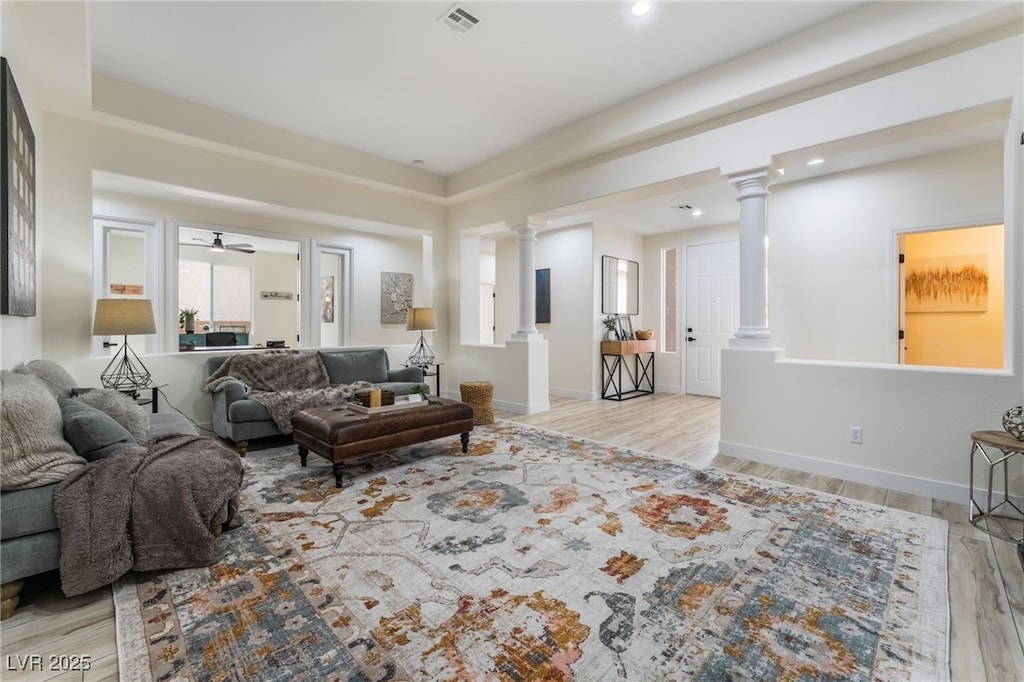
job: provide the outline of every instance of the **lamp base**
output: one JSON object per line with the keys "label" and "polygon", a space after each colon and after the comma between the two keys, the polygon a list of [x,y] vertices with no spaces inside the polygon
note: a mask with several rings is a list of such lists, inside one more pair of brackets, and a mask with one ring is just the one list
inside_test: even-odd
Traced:
{"label": "lamp base", "polygon": [[139,390],[148,387],[151,382],[151,374],[135,353],[129,348],[126,335],[121,350],[113,356],[110,362],[100,375],[101,383],[105,388],[117,390],[126,393],[137,394]]}
{"label": "lamp base", "polygon": [[422,333],[420,339],[414,347],[407,361],[407,366],[411,366],[428,367],[434,364],[435,354],[427,343]]}

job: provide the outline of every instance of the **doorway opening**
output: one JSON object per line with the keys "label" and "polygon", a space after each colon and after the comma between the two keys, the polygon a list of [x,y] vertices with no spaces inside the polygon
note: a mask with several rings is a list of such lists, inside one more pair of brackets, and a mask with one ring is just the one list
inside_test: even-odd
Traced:
{"label": "doorway opening", "polygon": [[979,226],[924,230],[898,233],[899,359],[900,364],[987,369],[1002,369],[1004,365],[1005,316],[1004,305],[1005,260],[1004,255],[1004,227],[1001,223]]}

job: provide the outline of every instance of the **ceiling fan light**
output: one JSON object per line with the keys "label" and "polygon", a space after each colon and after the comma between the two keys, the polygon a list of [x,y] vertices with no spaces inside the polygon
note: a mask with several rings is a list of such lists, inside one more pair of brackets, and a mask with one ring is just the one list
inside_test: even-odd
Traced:
{"label": "ceiling fan light", "polygon": [[225,250],[221,237],[217,236],[210,247],[210,251],[215,252],[224,252]]}

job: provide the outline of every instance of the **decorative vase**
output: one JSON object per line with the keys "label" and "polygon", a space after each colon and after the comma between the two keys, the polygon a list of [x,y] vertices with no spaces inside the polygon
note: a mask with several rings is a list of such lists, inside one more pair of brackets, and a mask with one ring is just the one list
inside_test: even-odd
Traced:
{"label": "decorative vase", "polygon": [[184,317],[184,324],[185,332],[189,334],[194,333],[195,329],[195,316],[187,313]]}
{"label": "decorative vase", "polygon": [[1006,431],[1019,440],[1024,441],[1024,406],[1018,406],[1012,408],[1005,413],[1002,420],[1002,424]]}

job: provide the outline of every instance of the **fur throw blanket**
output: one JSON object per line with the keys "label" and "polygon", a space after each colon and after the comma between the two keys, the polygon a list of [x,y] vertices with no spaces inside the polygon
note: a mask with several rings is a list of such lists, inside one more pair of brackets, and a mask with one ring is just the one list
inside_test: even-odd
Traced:
{"label": "fur throw blanket", "polygon": [[373,386],[369,382],[359,381],[345,385],[331,385],[329,377],[318,353],[298,350],[282,350],[232,355],[203,383],[202,390],[206,392],[218,392],[227,381],[237,381],[246,386],[249,398],[258,402],[265,407],[279,430],[286,435],[292,432],[291,417],[295,412],[312,407],[339,405],[349,399],[356,390]]}
{"label": "fur throw blanket", "polygon": [[285,434],[292,433],[291,417],[298,411],[314,407],[339,405],[349,400],[357,390],[372,387],[371,382],[358,381],[351,384],[334,385],[324,388],[274,392],[251,391],[249,397],[265,406],[280,431]]}
{"label": "fur throw blanket", "polygon": [[222,527],[235,527],[242,524],[236,513],[244,466],[238,455],[214,439],[192,435],[169,435],[121,450],[109,457],[94,462],[67,477],[54,492],[54,509],[61,536],[60,574],[63,593],[68,596],[81,594],[113,582],[129,570],[146,571],[205,566],[220,560],[222,553],[216,538]]}
{"label": "fur throw blanket", "polygon": [[202,390],[206,392],[217,392],[225,382],[232,380],[239,381],[253,391],[274,392],[323,388],[330,385],[328,373],[321,360],[318,353],[295,350],[272,350],[252,353],[244,353],[230,356],[224,362],[202,385]]}

